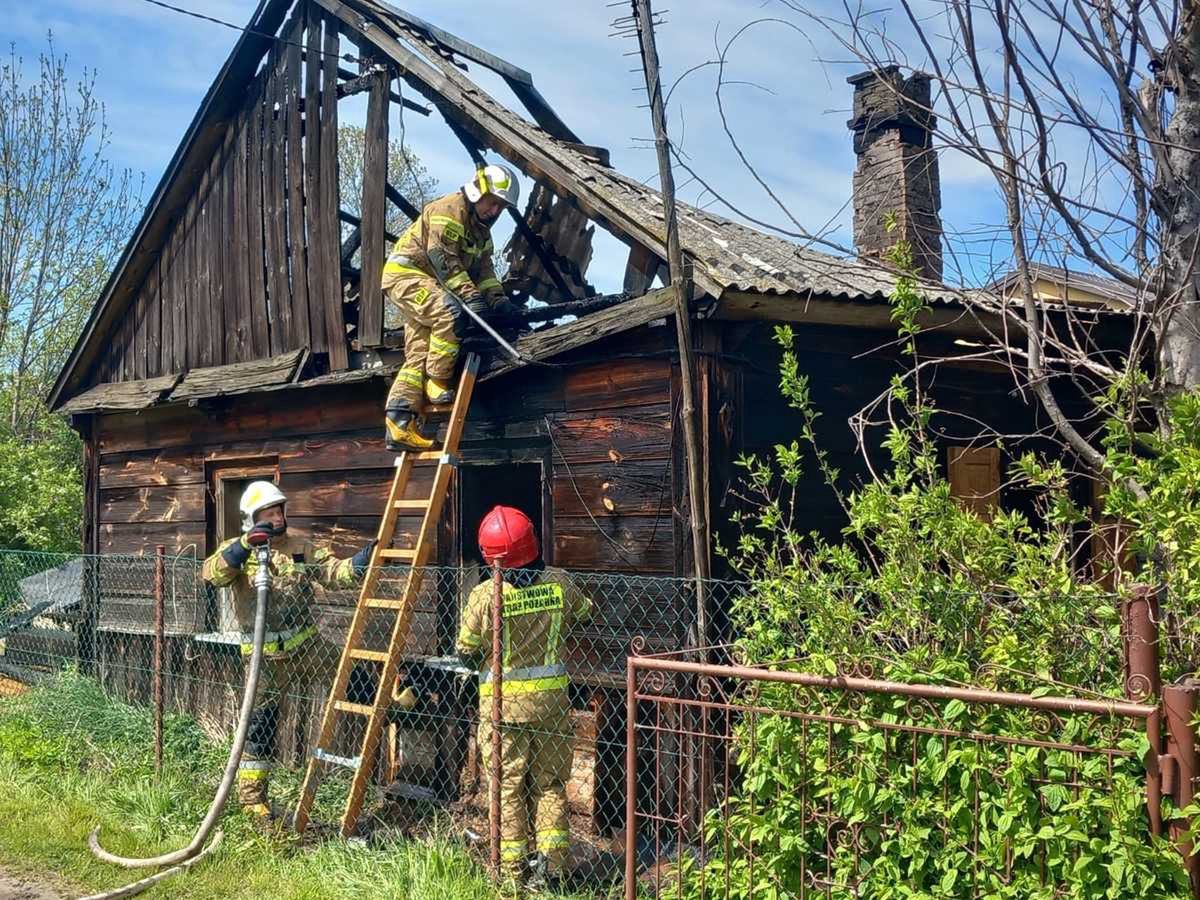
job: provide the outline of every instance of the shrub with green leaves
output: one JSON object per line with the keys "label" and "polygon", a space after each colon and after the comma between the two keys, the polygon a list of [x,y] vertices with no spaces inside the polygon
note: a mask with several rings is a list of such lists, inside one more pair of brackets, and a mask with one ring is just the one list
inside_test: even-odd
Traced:
{"label": "shrub with green leaves", "polygon": [[[1056,718],[1028,710],[959,703],[915,703],[899,697],[770,686],[755,701],[775,710],[739,719],[730,750],[731,790],[706,817],[703,851],[681,854],[669,891],[684,897],[789,897],[813,890],[849,897],[1189,897],[1179,854],[1165,839],[1150,839],[1141,759],[1148,748],[1141,720],[1074,715]],[[928,425],[936,412],[914,371],[892,382],[893,424],[883,443],[889,464],[865,484],[840,497],[849,521],[839,541],[796,530],[805,459],[814,458],[831,490],[839,479],[817,437],[818,418],[788,327],[779,327],[782,393],[803,419],[800,440],[776,447],[773,459],[742,459],[749,507],[738,516],[740,540],[722,551],[751,585],[732,611],[739,661],[750,664],[799,659],[794,667],[822,676],[868,669],[876,678],[1027,693],[1121,698],[1124,687],[1119,600],[1079,574],[1071,562],[1074,532],[1087,518],[1071,499],[1063,463],[1024,455],[1015,462],[1009,477],[1035,497],[1035,515],[999,509],[981,516],[953,498]],[[1151,544],[1171,538],[1176,560],[1200,570],[1200,399],[1180,400],[1179,415],[1196,427],[1175,428],[1166,460],[1145,463],[1115,429],[1111,450],[1114,469],[1135,469],[1157,487],[1144,499],[1118,490],[1110,494],[1109,511],[1135,522]],[[912,280],[901,278],[891,302],[905,352],[917,358],[917,319],[925,308]],[[1188,600],[1200,599],[1200,580],[1178,568]]]}

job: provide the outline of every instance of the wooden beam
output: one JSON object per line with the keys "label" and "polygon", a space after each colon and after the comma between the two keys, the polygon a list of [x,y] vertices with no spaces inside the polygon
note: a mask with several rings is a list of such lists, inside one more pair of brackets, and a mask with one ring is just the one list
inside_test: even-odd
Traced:
{"label": "wooden beam", "polygon": [[420,216],[421,211],[406,198],[394,187],[389,183],[385,183],[385,190],[387,199],[397,206],[406,217],[411,221],[415,221]]}
{"label": "wooden beam", "polygon": [[663,267],[663,263],[656,255],[639,243],[634,243],[630,249],[623,281],[623,291],[635,295],[644,293],[648,290],[660,271]]}
{"label": "wooden beam", "polygon": [[323,255],[322,270],[325,282],[321,289],[325,313],[325,328],[330,368],[334,372],[348,367],[348,351],[343,310],[343,291],[338,256],[340,249],[339,227],[330,212],[340,208],[340,196],[337,172],[338,117],[336,95],[336,74],[339,49],[339,35],[333,17],[326,17],[323,30],[322,89],[320,116],[320,189],[322,193],[320,205],[323,214],[318,226],[320,233],[320,251]]}
{"label": "wooden beam", "polygon": [[358,337],[361,347],[378,346],[382,341],[383,315],[383,296],[380,278],[374,273],[381,273],[387,253],[385,231],[385,202],[389,141],[388,92],[391,74],[385,69],[372,73],[364,138],[365,145],[361,203],[362,223],[360,227],[362,246],[362,271],[368,276],[361,279],[360,286]]}
{"label": "wooden beam", "polygon": [[[362,219],[345,210],[339,210],[338,215],[339,220],[356,228],[361,229],[362,225]],[[383,233],[389,242],[394,242],[398,240],[398,236],[389,231],[384,229]]]}
{"label": "wooden beam", "polygon": [[[521,337],[514,346],[528,359],[542,360],[586,345],[602,338],[621,333],[671,315],[675,308],[675,289],[667,287],[619,304],[571,323]],[[507,357],[496,357],[491,363],[480,381],[486,381],[526,365]]]}

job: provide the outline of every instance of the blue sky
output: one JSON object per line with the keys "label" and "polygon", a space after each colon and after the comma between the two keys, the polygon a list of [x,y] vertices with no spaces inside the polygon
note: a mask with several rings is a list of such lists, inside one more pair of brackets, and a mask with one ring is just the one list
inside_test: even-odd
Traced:
{"label": "blue sky", "polygon": [[[84,66],[97,70],[97,92],[107,105],[113,162],[145,173],[148,196],[237,36],[234,31],[164,10],[138,0],[43,0],[35,4],[1,0],[4,42],[13,42],[31,74],[49,31],[75,74]],[[851,91],[844,78],[861,67],[820,61],[847,56],[829,41],[824,47],[776,23],[752,27],[731,54],[727,79],[755,83],[726,87],[730,124],[756,167],[799,221],[812,230],[832,220],[835,240],[849,245],[849,200],[854,160],[847,128]],[[656,165],[641,85],[632,39],[609,38],[611,18],[625,9],[610,9],[605,0],[498,0],[484,7],[479,3],[406,0],[403,7],[531,71],[540,90],[584,141],[610,148],[616,168],[656,184]],[[690,75],[673,96],[670,112],[671,132],[699,172],[752,215],[789,228],[786,218],[744,169],[719,127],[712,68]],[[660,0],[667,22],[659,31],[659,48],[668,84],[681,72],[714,57],[714,35],[726,36],[755,19],[787,13],[779,4],[757,0],[694,0],[674,5]],[[943,213],[949,230],[992,230],[1003,221],[990,176],[957,156],[942,155]],[[444,188],[459,182],[470,163],[460,145],[439,123],[405,116],[406,138]],[[623,250],[613,242],[598,241],[592,273],[598,288],[612,287],[623,266]],[[238,23],[246,23],[255,5],[251,0],[178,0],[178,4]],[[681,198],[729,214],[678,171]],[[512,101],[499,82],[472,66],[474,76],[506,103]]]}

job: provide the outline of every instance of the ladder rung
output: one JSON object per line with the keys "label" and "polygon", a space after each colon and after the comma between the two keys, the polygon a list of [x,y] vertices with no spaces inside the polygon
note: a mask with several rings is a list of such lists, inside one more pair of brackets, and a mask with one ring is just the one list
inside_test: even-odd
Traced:
{"label": "ladder rung", "polygon": [[441,461],[445,458],[452,463],[454,459],[453,454],[449,454],[442,450],[425,451],[415,452],[411,454],[414,460],[421,461]]}
{"label": "ladder rung", "polygon": [[379,551],[379,555],[385,559],[395,559],[410,560],[415,559],[416,555],[415,549],[386,548]]}
{"label": "ladder rung", "polygon": [[386,663],[389,655],[385,652],[362,649],[350,649],[350,658],[381,663]]}
{"label": "ladder rung", "polygon": [[446,404],[433,404],[427,405],[424,409],[425,416],[438,415],[447,415],[453,411],[453,402]]}
{"label": "ladder rung", "polygon": [[377,598],[366,598],[361,603],[368,608],[375,609],[383,609],[399,611],[404,606],[403,601],[397,599]]}
{"label": "ladder rung", "polygon": [[341,756],[325,751],[318,747],[313,749],[312,753],[312,757],[322,762],[341,766],[352,769],[357,769],[361,762],[362,756],[351,757]]}
{"label": "ladder rung", "polygon": [[342,700],[335,701],[335,707],[340,711],[368,717],[372,715],[373,711],[373,707],[368,705],[354,703]]}
{"label": "ladder rung", "polygon": [[427,499],[405,499],[403,500],[398,500],[394,502],[394,508],[398,509],[421,510],[428,508],[431,502]]}

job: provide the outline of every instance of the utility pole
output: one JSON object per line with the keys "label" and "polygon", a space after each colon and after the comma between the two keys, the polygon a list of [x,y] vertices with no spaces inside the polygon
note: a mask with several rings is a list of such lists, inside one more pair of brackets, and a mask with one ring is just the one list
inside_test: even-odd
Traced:
{"label": "utility pole", "polygon": [[682,398],[680,417],[683,423],[696,589],[696,627],[700,661],[706,661],[709,636],[707,611],[706,582],[709,573],[708,532],[706,517],[706,498],[702,493],[701,467],[694,398],[692,343],[689,308],[692,290],[690,272],[685,268],[679,239],[671,155],[650,0],[632,0],[633,9],[654,130],[665,222],[669,273],[676,300],[675,316],[680,359],[680,375]]}

